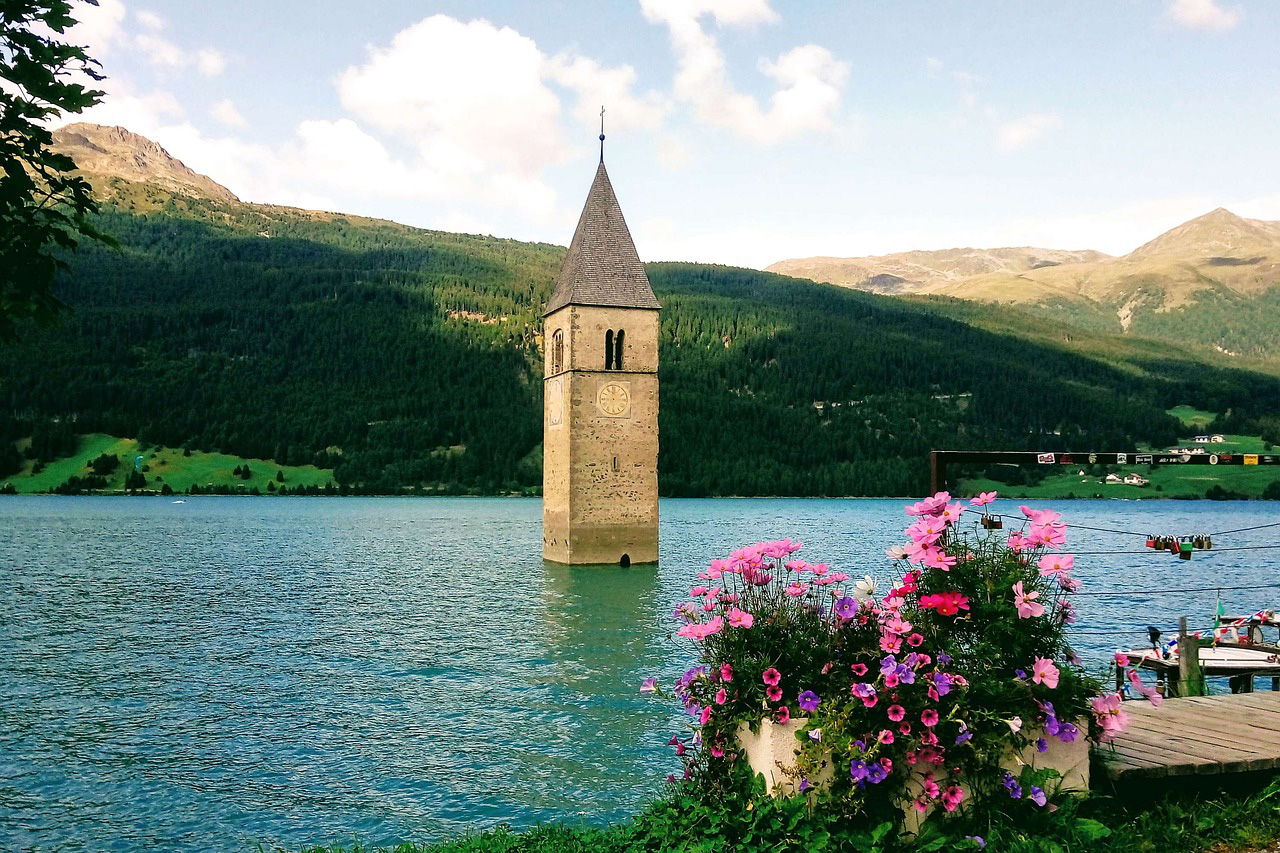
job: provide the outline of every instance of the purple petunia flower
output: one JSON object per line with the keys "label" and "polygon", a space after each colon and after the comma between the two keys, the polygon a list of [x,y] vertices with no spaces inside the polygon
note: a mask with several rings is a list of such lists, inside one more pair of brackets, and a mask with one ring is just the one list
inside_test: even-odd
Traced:
{"label": "purple petunia flower", "polygon": [[801,792],[808,790],[811,786],[808,779],[802,779],[798,787]]}
{"label": "purple petunia flower", "polygon": [[1043,790],[1035,786],[1031,786],[1028,798],[1037,804],[1037,805],[1042,807],[1046,805],[1047,799]]}
{"label": "purple petunia flower", "polygon": [[960,734],[956,739],[954,744],[958,746],[968,742],[973,738],[972,732],[967,731]]}
{"label": "purple petunia flower", "polygon": [[820,698],[810,690],[806,690],[798,696],[798,702],[801,709],[806,712],[811,712],[817,709],[820,702]]}
{"label": "purple petunia flower", "polygon": [[951,685],[952,681],[950,676],[945,673],[939,672],[935,672],[933,676],[934,685],[940,697],[948,694],[952,690]]}
{"label": "purple petunia flower", "polygon": [[866,777],[866,781],[871,784],[878,784],[888,777],[888,771],[880,764],[874,763],[867,766]]}
{"label": "purple petunia flower", "polygon": [[834,606],[833,611],[836,616],[845,620],[849,620],[856,617],[858,609],[858,604],[856,600],[847,596],[840,599]]}
{"label": "purple petunia flower", "polygon": [[1075,741],[1079,734],[1078,728],[1072,724],[1068,723],[1061,723],[1057,736],[1062,743],[1071,743]]}
{"label": "purple petunia flower", "polygon": [[940,652],[937,656],[937,660],[939,664],[946,665],[952,662],[952,657],[944,652]]}
{"label": "purple petunia flower", "polygon": [[986,843],[983,837],[974,835],[975,836],[965,836],[965,839],[974,842],[978,849],[985,850],[986,846]]}
{"label": "purple petunia flower", "polygon": [[1036,741],[1036,748],[1039,753],[1043,753],[1047,751],[1048,745],[1046,739],[1042,738],[1038,738]]}
{"label": "purple petunia flower", "polygon": [[651,677],[645,679],[641,682],[640,691],[642,693],[657,693],[657,677]]}
{"label": "purple petunia flower", "polygon": [[850,765],[850,772],[852,781],[857,784],[859,788],[864,788],[868,772],[868,767],[866,763],[860,760],[854,759]]}

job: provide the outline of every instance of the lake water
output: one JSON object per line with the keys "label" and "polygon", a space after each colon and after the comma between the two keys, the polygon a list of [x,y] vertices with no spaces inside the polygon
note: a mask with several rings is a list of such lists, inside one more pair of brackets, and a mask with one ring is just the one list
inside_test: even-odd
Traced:
{"label": "lake water", "polygon": [[[4,849],[226,849],[241,845],[432,840],[505,822],[520,826],[553,820],[618,821],[640,808],[678,766],[665,742],[683,721],[672,704],[636,693],[642,677],[673,678],[692,661],[689,647],[669,637],[671,609],[682,600],[697,569],[743,544],[788,536],[806,542],[802,555],[854,574],[889,578],[884,549],[899,542],[906,519],[899,500],[663,500],[659,567],[565,568],[540,560],[540,501],[520,499],[457,499],[101,498],[0,497],[0,845]],[[1142,644],[1147,623],[1170,628],[1183,613],[1203,626],[1214,611],[1215,593],[1178,590],[1221,585],[1228,610],[1252,611],[1280,603],[1274,550],[1236,550],[1280,543],[1278,527],[1215,537],[1215,549],[1186,562],[1147,550],[1138,536],[1075,529],[1068,536],[1086,592],[1141,591],[1080,597],[1078,643],[1088,660],[1098,664],[1119,644]],[[1280,505],[1262,502],[1059,502],[1036,504],[1061,510],[1069,523],[1138,532],[1213,533],[1280,521]]]}

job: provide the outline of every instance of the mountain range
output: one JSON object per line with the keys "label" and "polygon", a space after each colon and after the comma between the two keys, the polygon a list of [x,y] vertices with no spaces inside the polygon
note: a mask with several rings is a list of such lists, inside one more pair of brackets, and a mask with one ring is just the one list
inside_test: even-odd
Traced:
{"label": "mountain range", "polygon": [[[17,447],[32,465],[66,444],[67,431],[129,437],[151,446],[184,447],[330,469],[344,488],[374,492],[537,492],[541,479],[541,313],[565,250],[558,246],[425,230],[363,217],[246,203],[146,140],[123,129],[79,124],[58,133],[59,144],[87,174],[104,206],[94,222],[118,241],[119,249],[84,243],[58,284],[58,295],[74,309],[60,327],[37,331],[0,354],[0,480]],[[1280,378],[1234,369],[1224,354],[1197,355],[1143,338],[1080,328],[1047,311],[986,310],[983,303],[932,296],[887,297],[766,272],[709,265],[650,263],[646,269],[662,304],[659,485],[664,495],[910,495],[927,489],[929,449],[1113,450],[1174,441],[1182,428],[1165,410],[1183,403],[1223,414],[1222,429],[1280,435]],[[1028,274],[1106,260],[1033,252],[1001,261]]]}
{"label": "mountain range", "polygon": [[1086,329],[1137,335],[1200,348],[1253,366],[1280,367],[1280,222],[1246,219],[1221,207],[1167,231],[1121,258],[1090,251],[1068,251],[1034,248],[941,250],[858,258],[807,258],[779,261],[766,269],[858,289],[904,296],[937,296],[1018,306]]}

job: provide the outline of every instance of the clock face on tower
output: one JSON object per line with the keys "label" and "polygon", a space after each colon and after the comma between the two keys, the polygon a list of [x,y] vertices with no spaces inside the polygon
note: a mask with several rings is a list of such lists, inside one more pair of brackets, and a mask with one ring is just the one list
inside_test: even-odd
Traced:
{"label": "clock face on tower", "polygon": [[630,410],[630,401],[629,392],[623,384],[611,381],[601,385],[598,390],[597,405],[600,412],[606,416],[613,417],[624,417],[628,415]]}

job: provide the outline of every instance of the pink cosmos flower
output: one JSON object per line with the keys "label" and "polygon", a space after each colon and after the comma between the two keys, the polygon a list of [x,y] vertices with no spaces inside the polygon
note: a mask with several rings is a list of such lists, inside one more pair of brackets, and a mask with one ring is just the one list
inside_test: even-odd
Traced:
{"label": "pink cosmos flower", "polygon": [[939,569],[943,571],[948,571],[957,564],[957,557],[945,554],[941,549],[934,548],[926,552],[921,562],[922,565],[928,568]]}
{"label": "pink cosmos flower", "polygon": [[906,535],[915,543],[930,544],[936,543],[946,532],[946,524],[939,518],[930,516],[921,518],[905,530]]}
{"label": "pink cosmos flower", "polygon": [[727,693],[724,688],[720,688],[715,695],[714,700],[716,705],[724,705],[727,700]]}
{"label": "pink cosmos flower", "polygon": [[997,498],[997,492],[993,491],[989,492],[982,492],[976,497],[971,499],[970,504],[975,507],[981,507],[991,503]]}
{"label": "pink cosmos flower", "polygon": [[1029,618],[1042,616],[1045,611],[1044,605],[1033,600],[1039,597],[1040,593],[1036,591],[1025,593],[1023,587],[1023,582],[1019,581],[1011,587],[1015,597],[1015,604],[1020,618]]}
{"label": "pink cosmos flower", "polygon": [[785,594],[790,597],[799,597],[804,595],[807,591],[807,586],[797,582],[787,586],[785,590]]}
{"label": "pink cosmos flower", "polygon": [[1007,545],[1008,549],[1017,552],[1028,550],[1033,547],[1032,543],[1024,536],[1020,533],[1015,531],[1008,536]]}
{"label": "pink cosmos flower", "polygon": [[1037,563],[1042,577],[1068,572],[1074,569],[1074,555],[1068,555],[1048,554],[1040,558]]}
{"label": "pink cosmos flower", "polygon": [[1056,689],[1059,682],[1060,671],[1051,659],[1038,658],[1033,662],[1032,673],[1032,682],[1043,684],[1050,689]]}
{"label": "pink cosmos flower", "polygon": [[927,609],[934,609],[940,615],[955,615],[961,610],[969,610],[969,599],[955,590],[931,595],[925,595],[920,598],[920,607]]}
{"label": "pink cosmos flower", "polygon": [[1078,579],[1065,574],[1059,574],[1057,577],[1060,588],[1069,594],[1075,592],[1081,585],[1081,581]]}
{"label": "pink cosmos flower", "polygon": [[808,564],[803,560],[793,560],[785,563],[785,567],[786,571],[803,572],[807,570]]}
{"label": "pink cosmos flower", "polygon": [[1114,660],[1117,665],[1121,667],[1127,667],[1131,665],[1131,661],[1130,658],[1121,652],[1117,651],[1114,656]]}
{"label": "pink cosmos flower", "polygon": [[774,702],[780,701],[783,695],[781,688],[776,686],[771,686],[766,688],[766,695],[769,701]]}
{"label": "pink cosmos flower", "polygon": [[893,704],[887,710],[887,715],[890,720],[895,722],[899,722],[903,720],[905,716],[905,710],[901,705]]}
{"label": "pink cosmos flower", "polygon": [[778,559],[789,555],[800,549],[801,545],[798,543],[793,543],[788,539],[772,542],[761,543],[759,547],[763,556],[771,558]]}
{"label": "pink cosmos flower", "polygon": [[1035,546],[1056,547],[1065,543],[1065,529],[1062,525],[1039,524],[1032,524],[1028,532],[1028,539]]}
{"label": "pink cosmos flower", "polygon": [[750,613],[737,608],[733,608],[726,613],[729,624],[734,627],[748,629],[752,627],[754,620],[754,616]]}
{"label": "pink cosmos flower", "polygon": [[777,686],[780,682],[780,672],[775,668],[771,667],[762,672],[762,679],[765,684],[771,686]]}
{"label": "pink cosmos flower", "polygon": [[928,727],[932,727],[938,724],[939,718],[938,712],[933,709],[925,709],[921,715],[921,722]]}
{"label": "pink cosmos flower", "polygon": [[940,520],[949,525],[958,523],[964,511],[962,503],[958,503],[946,505],[938,516]]}
{"label": "pink cosmos flower", "polygon": [[1100,736],[1101,741],[1108,742],[1126,728],[1129,722],[1129,716],[1121,709],[1121,698],[1118,692],[1093,698],[1090,704],[1099,725],[1103,730]]}
{"label": "pink cosmos flower", "polygon": [[707,587],[703,586],[692,588],[689,593],[690,597],[701,597],[707,594]]}

